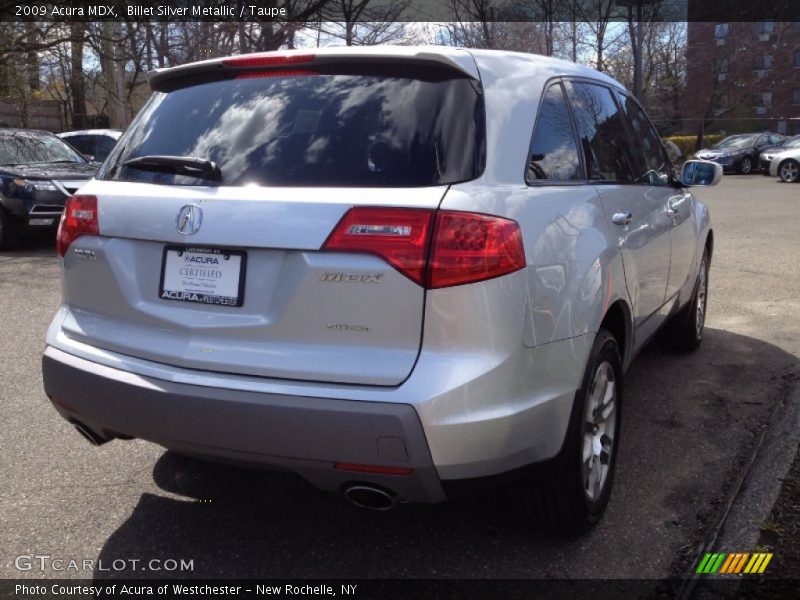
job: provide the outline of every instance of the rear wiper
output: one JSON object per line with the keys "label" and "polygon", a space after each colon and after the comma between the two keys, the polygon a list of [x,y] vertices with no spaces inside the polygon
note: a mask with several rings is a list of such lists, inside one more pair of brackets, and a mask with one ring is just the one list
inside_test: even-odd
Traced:
{"label": "rear wiper", "polygon": [[167,172],[219,181],[222,177],[222,173],[215,162],[203,158],[187,156],[148,155],[130,159],[124,162],[123,166],[144,170],[163,172]]}

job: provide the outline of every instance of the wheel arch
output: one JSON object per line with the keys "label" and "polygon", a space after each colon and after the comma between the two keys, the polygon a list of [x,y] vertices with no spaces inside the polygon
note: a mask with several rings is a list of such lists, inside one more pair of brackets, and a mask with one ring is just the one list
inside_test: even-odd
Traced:
{"label": "wheel arch", "polygon": [[630,309],[624,301],[620,299],[611,304],[606,311],[600,324],[600,328],[607,330],[613,335],[617,342],[622,360],[623,368],[627,367],[631,347],[632,329],[632,322]]}

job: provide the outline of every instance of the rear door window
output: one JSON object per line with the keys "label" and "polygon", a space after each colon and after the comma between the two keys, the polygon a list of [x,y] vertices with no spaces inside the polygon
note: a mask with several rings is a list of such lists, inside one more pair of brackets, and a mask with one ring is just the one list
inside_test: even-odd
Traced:
{"label": "rear door window", "polygon": [[526,176],[526,181],[533,182],[538,180],[565,181],[579,180],[583,178],[572,122],[561,83],[552,84],[546,91],[540,106],[530,151]]}
{"label": "rear door window", "polygon": [[579,138],[587,168],[588,177],[593,180],[620,182],[634,182],[637,176],[633,161],[630,144],[623,117],[610,89],[600,85],[581,82],[568,82],[567,87],[569,99],[572,106]]}
{"label": "rear door window", "polygon": [[[485,136],[483,95],[479,83],[451,71],[417,66],[378,71],[363,68],[330,72],[254,72],[235,79],[226,78],[155,94],[119,143],[119,148],[97,177],[101,179],[187,185],[338,186],[425,186],[455,183],[476,178],[483,170]],[[213,161],[221,170],[220,181],[124,166],[127,160],[151,155],[191,156]]]}

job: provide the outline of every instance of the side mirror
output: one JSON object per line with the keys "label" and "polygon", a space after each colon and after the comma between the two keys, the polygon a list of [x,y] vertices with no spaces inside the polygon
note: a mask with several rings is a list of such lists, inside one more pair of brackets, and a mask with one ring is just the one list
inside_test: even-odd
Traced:
{"label": "side mirror", "polygon": [[81,155],[87,160],[87,161],[92,163],[95,162],[95,156],[90,154],[85,154],[85,153]]}
{"label": "side mirror", "polygon": [[723,166],[715,162],[700,160],[689,160],[684,164],[681,175],[681,181],[683,185],[688,186],[702,185],[703,186],[711,186],[716,185],[721,181],[723,174]]}

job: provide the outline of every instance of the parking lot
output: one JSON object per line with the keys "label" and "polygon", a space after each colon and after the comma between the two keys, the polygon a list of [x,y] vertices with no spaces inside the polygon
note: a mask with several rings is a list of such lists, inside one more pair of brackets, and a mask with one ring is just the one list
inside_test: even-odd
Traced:
{"label": "parking lot", "polygon": [[[696,194],[710,205],[716,240],[711,272],[707,337],[699,351],[689,356],[670,354],[654,343],[632,364],[627,381],[618,469],[610,507],[603,522],[590,535],[576,539],[554,538],[520,529],[501,494],[431,506],[401,506],[388,514],[360,511],[341,498],[316,491],[294,475],[248,471],[194,461],[142,441],[117,441],[94,449],[57,415],[42,391],[39,366],[45,331],[59,302],[60,280],[52,239],[37,237],[13,252],[0,253],[0,400],[3,407],[0,524],[2,578],[37,577],[389,577],[405,578],[662,577],[676,574],[682,559],[696,549],[774,405],[789,394],[800,373],[800,185],[784,184],[767,177],[731,175],[715,188],[697,189]],[[16,556],[33,554],[68,560],[126,560],[124,568],[100,572],[17,569]],[[193,560],[193,571],[140,570],[151,560]]]}

